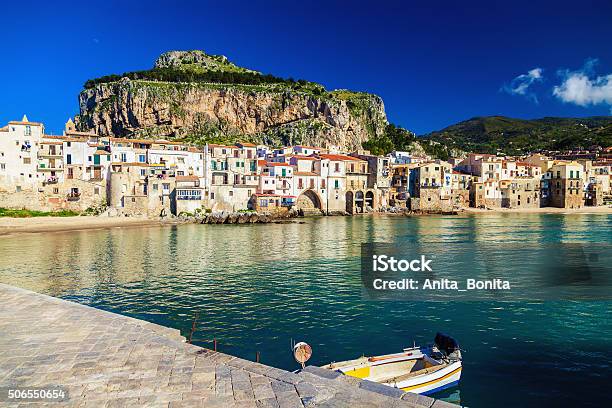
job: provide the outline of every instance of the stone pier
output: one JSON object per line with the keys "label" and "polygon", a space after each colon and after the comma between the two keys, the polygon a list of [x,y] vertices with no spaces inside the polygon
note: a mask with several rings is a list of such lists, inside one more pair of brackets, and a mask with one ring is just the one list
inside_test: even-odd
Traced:
{"label": "stone pier", "polygon": [[[315,367],[309,367],[297,374],[188,344],[177,330],[6,285],[0,283],[0,393],[0,406],[107,407],[278,407],[382,407],[433,408],[456,407],[451,404],[343,375]],[[32,403],[6,401],[6,387],[45,387],[60,386],[67,390],[70,399],[62,402]]]}

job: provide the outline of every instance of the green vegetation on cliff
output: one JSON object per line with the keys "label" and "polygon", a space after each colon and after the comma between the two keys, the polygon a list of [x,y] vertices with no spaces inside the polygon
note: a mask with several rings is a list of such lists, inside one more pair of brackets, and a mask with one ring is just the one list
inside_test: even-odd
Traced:
{"label": "green vegetation on cliff", "polygon": [[166,68],[155,68],[147,70],[127,72],[120,75],[114,74],[88,80],[84,84],[84,89],[90,89],[99,84],[116,82],[125,77],[134,80],[154,81],[176,83],[202,83],[225,84],[262,85],[281,84],[291,89],[302,90],[310,92],[314,94],[322,94],[325,90],[321,85],[303,80],[285,79],[268,74],[267,75],[251,72],[211,71],[191,69],[180,69],[170,67]]}
{"label": "green vegetation on cliff", "polygon": [[528,120],[517,119],[499,116],[473,118],[456,124],[439,131],[426,135],[426,139],[438,142],[450,148],[458,148],[466,151],[496,154],[501,153],[515,155],[541,150],[560,150],[586,148],[595,145],[607,147],[612,145],[612,116],[581,118],[562,118],[548,117],[540,119]]}
{"label": "green vegetation on cliff", "polygon": [[380,155],[384,155],[392,151],[406,151],[412,143],[416,140],[416,135],[413,133],[405,129],[389,123],[385,128],[384,132],[381,136],[372,138],[362,144],[364,148],[368,150],[373,154]]}
{"label": "green vegetation on cliff", "polygon": [[413,133],[401,127],[392,124],[388,124],[385,128],[384,133],[380,136],[372,138],[362,144],[362,146],[373,154],[380,155],[385,155],[393,151],[405,151],[417,154],[424,153],[434,158],[447,160],[452,156],[460,155],[462,152],[457,151],[450,149],[446,146],[431,140],[420,139]]}
{"label": "green vegetation on cliff", "polygon": [[225,56],[217,55],[210,55],[198,50],[192,51],[173,51],[162,54],[158,59],[152,69],[127,72],[120,75],[114,74],[88,80],[84,84],[84,89],[90,89],[99,84],[116,82],[125,77],[131,80],[139,80],[172,83],[197,83],[220,84],[260,85],[274,85],[289,89],[298,90],[316,95],[321,95],[326,91],[322,85],[312,82],[290,78],[286,79],[269,74],[263,74],[259,72],[240,67],[230,62]]}

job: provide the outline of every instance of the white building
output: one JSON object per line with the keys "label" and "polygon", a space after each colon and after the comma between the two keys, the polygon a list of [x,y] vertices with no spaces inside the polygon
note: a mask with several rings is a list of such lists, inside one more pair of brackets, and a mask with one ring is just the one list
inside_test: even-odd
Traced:
{"label": "white building", "polygon": [[7,191],[13,190],[18,192],[24,190],[32,190],[36,188],[38,181],[42,180],[39,176],[37,169],[38,165],[38,152],[41,140],[44,134],[44,126],[40,123],[29,121],[25,114],[21,121],[10,121],[7,126],[0,128],[0,183],[4,186]]}

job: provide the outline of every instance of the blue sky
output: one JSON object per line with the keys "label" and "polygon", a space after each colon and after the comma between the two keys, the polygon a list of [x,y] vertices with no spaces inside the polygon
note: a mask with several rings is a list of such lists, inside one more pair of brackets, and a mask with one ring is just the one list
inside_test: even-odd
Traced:
{"label": "blue sky", "polygon": [[78,112],[77,96],[85,80],[108,74],[149,68],[160,53],[174,49],[202,49],[210,53],[227,55],[236,64],[281,76],[307,79],[323,83],[328,89],[345,88],[376,93],[384,99],[390,121],[422,134],[471,117],[496,114],[519,117],[610,115],[612,101],[612,1],[552,2],[522,1],[489,2],[391,1],[380,0],[367,2],[286,2],[184,2],[117,2],[35,2],[25,1],[4,3],[1,43],[3,61],[0,65],[0,123],[21,118],[26,112],[30,120],[43,121],[49,133],[60,133],[66,119]]}

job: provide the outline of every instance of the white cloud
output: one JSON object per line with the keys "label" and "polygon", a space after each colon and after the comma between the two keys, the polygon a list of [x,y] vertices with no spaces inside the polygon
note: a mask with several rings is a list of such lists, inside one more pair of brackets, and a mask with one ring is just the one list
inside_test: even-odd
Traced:
{"label": "white cloud", "polygon": [[603,76],[593,76],[593,69],[598,60],[592,59],[587,61],[582,69],[577,71],[561,71],[560,73],[563,77],[563,81],[560,85],[553,87],[553,94],[562,101],[566,103],[573,103],[577,105],[585,107],[591,105],[605,104],[612,105],[612,74],[608,74]]}
{"label": "white cloud", "polygon": [[514,78],[509,84],[506,84],[500,89],[509,94],[514,95],[521,95],[526,97],[532,100],[536,103],[538,103],[537,96],[532,92],[528,90],[532,84],[543,80],[543,74],[542,76],[543,68],[536,68],[529,70],[526,74],[522,74]]}

